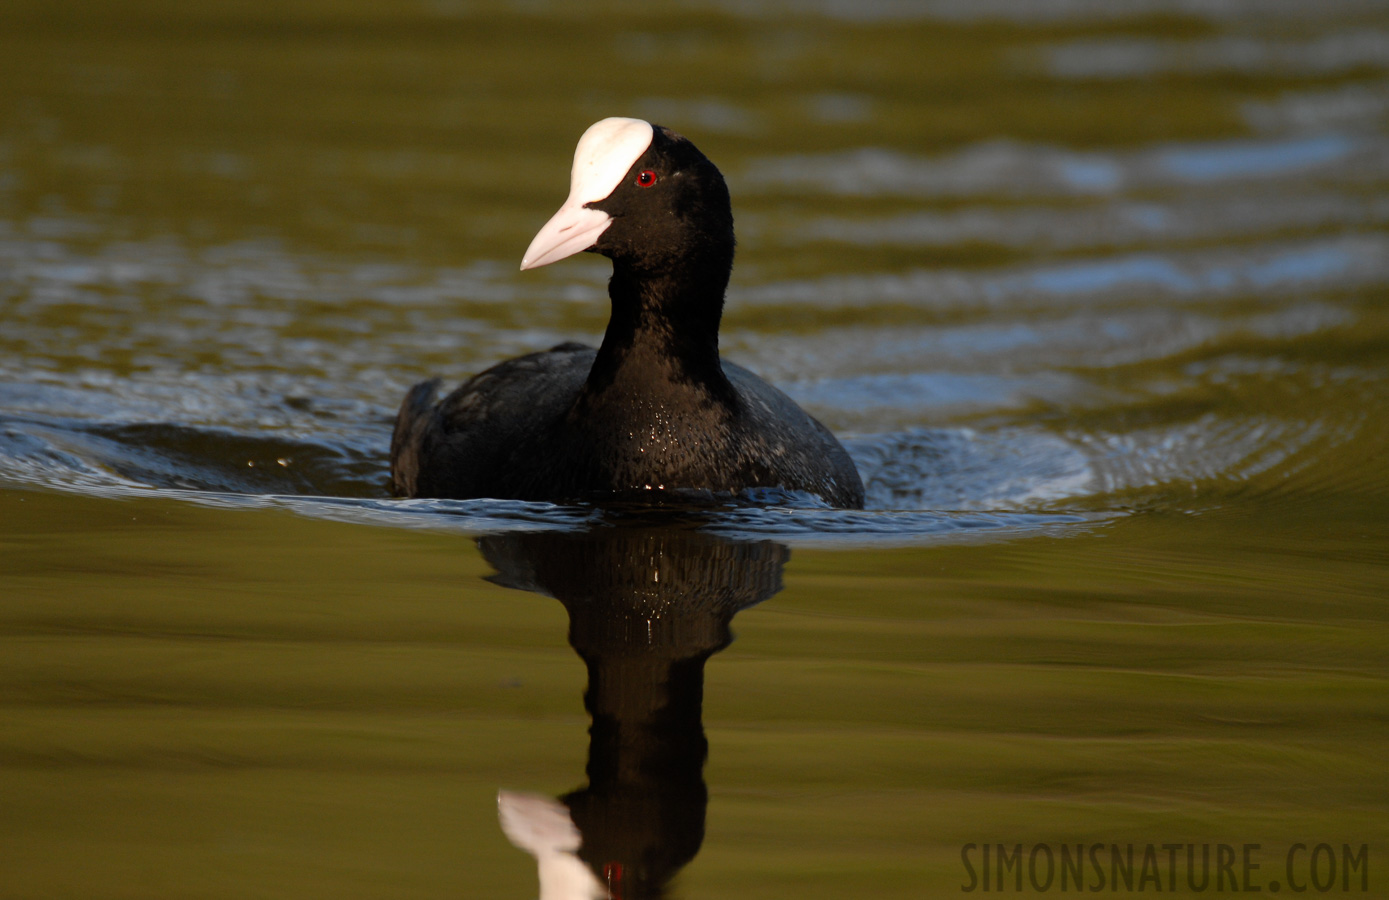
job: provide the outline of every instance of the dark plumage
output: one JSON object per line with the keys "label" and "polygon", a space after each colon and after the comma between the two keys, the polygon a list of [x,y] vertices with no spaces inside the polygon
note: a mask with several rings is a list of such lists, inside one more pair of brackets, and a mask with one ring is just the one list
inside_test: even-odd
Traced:
{"label": "dark plumage", "polygon": [[397,416],[391,451],[392,486],[400,496],[545,500],[599,499],[605,495],[683,489],[737,492],[748,488],[773,487],[812,493],[839,507],[862,507],[863,487],[852,461],[831,433],[781,392],[742,367],[720,361],[717,332],[735,250],[729,194],[721,174],[685,137],[632,120],[603,120],[588,131],[577,150],[570,198],[532,244],[522,268],[539,266],[587,248],[612,258],[611,317],[600,349],[570,343],[505,362],[479,374],[437,403],[438,380],[417,384],[407,395]]}

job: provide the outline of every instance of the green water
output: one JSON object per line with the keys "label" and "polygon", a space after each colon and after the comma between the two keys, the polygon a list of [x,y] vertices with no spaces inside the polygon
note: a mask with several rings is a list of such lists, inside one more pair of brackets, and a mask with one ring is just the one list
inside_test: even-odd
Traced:
{"label": "green water", "polygon": [[[1246,887],[1326,877],[1284,862],[1293,844],[1368,847],[1367,896],[1383,896],[1389,845],[1389,423],[1389,16],[1376,4],[818,4],[138,3],[11,3],[0,9],[0,897],[535,896],[538,868],[498,827],[499,789],[567,799],[596,877],[621,862],[614,895],[641,896],[645,878],[675,897],[957,896],[970,881],[964,845],[1137,845],[1260,845]],[[729,175],[741,245],[721,341],[727,355],[772,378],[845,438],[870,488],[868,512],[734,510],[646,517],[513,504],[399,504],[383,494],[390,415],[408,385],[433,373],[456,379],[516,353],[602,334],[604,262],[585,258],[518,274],[520,251],[563,198],[573,141],[604,115],[642,115],[686,133]]]}

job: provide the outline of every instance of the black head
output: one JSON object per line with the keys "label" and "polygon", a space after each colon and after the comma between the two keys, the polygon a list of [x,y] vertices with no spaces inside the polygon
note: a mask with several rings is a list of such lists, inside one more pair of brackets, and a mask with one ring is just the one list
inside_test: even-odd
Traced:
{"label": "black head", "polygon": [[588,208],[607,213],[614,220],[589,249],[640,271],[670,272],[690,266],[731,266],[734,244],[733,221],[729,193],[721,172],[687,138],[661,126],[653,126],[652,141],[606,198],[586,204]]}
{"label": "black head", "polygon": [[537,234],[523,258],[522,269],[540,267],[586,249],[611,257],[620,268],[642,274],[675,274],[693,267],[702,270],[731,268],[734,243],[732,215],[727,186],[720,172],[689,140],[671,130],[636,119],[611,118],[589,127],[578,144],[572,169],[570,194],[563,206]]}

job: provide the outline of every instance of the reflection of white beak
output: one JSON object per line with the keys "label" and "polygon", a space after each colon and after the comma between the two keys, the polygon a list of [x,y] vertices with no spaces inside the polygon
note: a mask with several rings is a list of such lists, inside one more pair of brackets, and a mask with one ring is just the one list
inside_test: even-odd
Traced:
{"label": "reflection of white beak", "polygon": [[591,247],[613,220],[607,213],[567,201],[542,228],[533,239],[523,257],[520,268],[526,270],[550,264]]}
{"label": "reflection of white beak", "polygon": [[533,855],[537,861],[541,900],[595,900],[607,894],[593,872],[575,855],[583,840],[569,814],[568,808],[554,799],[536,794],[500,791],[498,795],[499,820],[503,831],[513,844]]}

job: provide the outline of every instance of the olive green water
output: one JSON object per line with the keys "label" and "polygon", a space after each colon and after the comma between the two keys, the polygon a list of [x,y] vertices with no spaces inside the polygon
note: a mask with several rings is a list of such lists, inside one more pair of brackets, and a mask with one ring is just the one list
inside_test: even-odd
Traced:
{"label": "olive green water", "polygon": [[[499,827],[499,789],[558,799],[583,836],[582,863],[617,896],[953,897],[971,882],[963,845],[1106,845],[1196,844],[1260,845],[1244,888],[1330,884],[1289,846],[1368,847],[1350,893],[1389,896],[1389,603],[1389,16],[1375,3],[947,3],[558,4],[136,3],[10,3],[0,8],[0,897],[535,896],[538,867]],[[397,503],[382,491],[390,415],[407,386],[430,373],[458,378],[505,357],[603,330],[605,263],[588,257],[518,274],[519,253],[563,197],[572,144],[591,121],[610,114],[644,116],[688,134],[729,176],[741,244],[721,342],[728,355],[773,379],[844,437],[869,485],[869,511],[731,509],[648,517],[505,503]],[[1170,894],[1166,853],[1145,890]]]}

